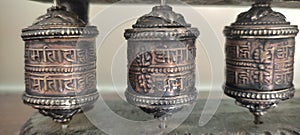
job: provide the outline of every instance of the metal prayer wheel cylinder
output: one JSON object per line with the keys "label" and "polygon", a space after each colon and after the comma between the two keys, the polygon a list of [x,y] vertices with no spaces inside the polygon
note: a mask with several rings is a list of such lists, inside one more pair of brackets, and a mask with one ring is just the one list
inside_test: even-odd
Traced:
{"label": "metal prayer wheel cylinder", "polygon": [[257,0],[250,10],[239,15],[235,23],[225,28],[224,32],[226,36],[226,82],[224,90],[225,94],[236,99],[238,104],[247,108],[255,115],[255,123],[258,124],[262,123],[259,118],[269,109],[275,107],[280,101],[289,99],[293,97],[295,91],[293,83],[294,67],[295,37],[298,32],[297,26],[293,25],[286,21],[285,16],[278,12],[273,11],[270,6],[270,0]]}
{"label": "metal prayer wheel cylinder", "polygon": [[128,41],[128,48],[127,52],[128,58],[128,87],[125,93],[128,102],[139,107],[145,112],[153,114],[155,118],[170,115],[180,110],[183,106],[191,104],[196,100],[197,94],[195,87],[195,60],[196,54],[195,39],[199,36],[199,31],[195,28],[191,28],[191,25],[186,23],[183,16],[172,11],[172,7],[165,5],[153,7],[152,12],[141,17],[137,21],[133,26],[133,29],[127,29],[125,32],[125,37]]}
{"label": "metal prayer wheel cylinder", "polygon": [[47,13],[41,16],[30,26],[22,30],[22,37],[25,42],[25,75],[26,91],[23,96],[23,102],[39,110],[40,113],[51,117],[58,122],[67,122],[71,120],[72,116],[86,108],[90,107],[98,97],[98,93],[96,87],[96,63],[95,38],[98,34],[98,31],[96,27],[87,25],[84,21],[80,20],[74,13],[67,12],[65,7],[57,5],[48,9]]}

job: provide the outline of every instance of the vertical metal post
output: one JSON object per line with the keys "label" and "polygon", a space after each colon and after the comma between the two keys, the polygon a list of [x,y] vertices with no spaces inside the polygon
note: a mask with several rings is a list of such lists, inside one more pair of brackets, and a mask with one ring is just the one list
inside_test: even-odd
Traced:
{"label": "vertical metal post", "polygon": [[61,4],[60,0],[54,0],[54,6],[60,6]]}
{"label": "vertical metal post", "polygon": [[165,6],[166,4],[166,0],[161,0],[161,6]]}
{"label": "vertical metal post", "polygon": [[88,19],[89,2],[89,0],[62,0],[62,5],[66,7],[68,11],[72,12],[78,15],[80,19],[81,19],[85,22],[87,23],[89,22]]}

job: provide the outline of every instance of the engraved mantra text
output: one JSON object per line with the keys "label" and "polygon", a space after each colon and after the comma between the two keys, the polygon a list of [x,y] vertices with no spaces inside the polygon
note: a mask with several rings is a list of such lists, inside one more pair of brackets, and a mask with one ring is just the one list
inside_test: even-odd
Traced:
{"label": "engraved mantra text", "polygon": [[274,85],[288,85],[292,83],[293,77],[293,71],[294,53],[295,49],[293,40],[286,39],[280,42],[274,43],[269,42],[265,43],[258,41],[254,41],[250,42],[246,41],[236,41],[228,40],[226,48],[227,60],[227,82],[234,84],[238,86],[247,86],[250,84],[258,84],[259,88],[268,87]]}
{"label": "engraved mantra text", "polygon": [[138,64],[138,66],[148,66],[152,65],[169,64],[176,64],[180,65],[185,63],[188,62],[192,63],[195,59],[196,52],[196,48],[194,47],[190,47],[188,48],[184,48],[166,49],[153,49],[150,51],[144,52],[145,49],[143,48],[140,49],[140,52],[142,52],[142,54],[136,56],[136,59],[135,59]]}
{"label": "engraved mantra text", "polygon": [[25,80],[27,85],[27,89],[41,93],[56,92],[80,92],[84,90],[92,90],[96,89],[96,77],[95,72],[92,72],[88,73],[80,74],[80,76],[75,76],[65,77],[63,78],[59,76],[50,75],[44,76],[38,77],[40,76],[30,76]]}
{"label": "engraved mantra text", "polygon": [[96,55],[94,51],[94,48],[92,47],[84,49],[50,49],[50,48],[46,46],[45,45],[43,49],[26,49],[25,52],[25,59],[29,61],[28,62],[33,64],[36,63],[64,63],[64,62],[76,64],[77,63],[85,63],[89,61],[90,59],[94,59]]}
{"label": "engraved mantra text", "polygon": [[[187,89],[191,89],[195,85],[193,79],[195,79],[194,71],[196,66],[192,63],[195,59],[196,47],[187,47],[185,48],[160,49],[153,49],[147,52],[142,52],[146,49],[140,47],[142,54],[136,56],[135,62],[133,62],[138,64],[132,64],[129,73],[129,79],[131,83],[131,87],[138,92],[153,93],[156,91],[183,91]],[[171,65],[175,65],[170,67],[163,67],[164,64]],[[141,71],[132,70],[134,69],[138,69]],[[136,68],[141,66],[144,68]],[[150,70],[152,73],[147,72]],[[164,73],[168,72],[167,75]]]}

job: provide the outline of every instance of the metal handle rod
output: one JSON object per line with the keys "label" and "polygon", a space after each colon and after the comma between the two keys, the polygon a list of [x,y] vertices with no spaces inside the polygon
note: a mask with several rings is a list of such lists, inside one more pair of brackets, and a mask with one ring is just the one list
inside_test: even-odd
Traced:
{"label": "metal handle rod", "polygon": [[161,6],[165,6],[166,4],[166,0],[161,0]]}
{"label": "metal handle rod", "polygon": [[60,6],[61,4],[60,0],[54,0],[54,6]]}
{"label": "metal handle rod", "polygon": [[263,124],[263,121],[262,121],[260,116],[256,115],[255,114],[255,118],[254,122],[256,125]]}
{"label": "metal handle rod", "polygon": [[167,123],[166,125],[167,120],[167,116],[161,116],[163,117],[159,118],[160,123],[159,128],[162,129],[166,129],[167,127]]}
{"label": "metal handle rod", "polygon": [[66,124],[62,124],[61,126],[63,130],[66,130],[68,127],[68,125]]}

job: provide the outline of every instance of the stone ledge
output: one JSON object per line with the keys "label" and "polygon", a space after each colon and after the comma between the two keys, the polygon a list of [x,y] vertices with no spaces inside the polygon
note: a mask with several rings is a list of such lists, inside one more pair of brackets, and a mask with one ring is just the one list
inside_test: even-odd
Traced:
{"label": "stone ledge", "polygon": [[[253,116],[249,113],[247,109],[235,105],[233,100],[229,99],[223,99],[217,111],[206,125],[202,127],[198,126],[198,121],[207,100],[199,99],[192,112],[186,120],[179,127],[168,134],[173,135],[192,135],[209,134],[218,135],[220,134],[225,135],[229,134],[240,135],[256,134],[265,135],[275,135],[279,134],[290,135],[296,135],[300,134],[300,114],[299,116],[300,108],[300,98],[295,98],[285,102],[281,102],[278,107],[269,111],[263,118],[264,124],[260,125],[255,125],[253,122]],[[73,135],[79,134],[98,134],[100,135],[105,134],[94,126],[86,117],[84,114],[75,115],[72,121],[68,125],[68,129],[62,130],[60,124],[53,122],[51,118],[43,116],[37,112],[27,121],[20,134],[28,135],[37,134],[42,135],[47,134],[54,134]],[[152,116],[145,113],[138,108],[119,99],[117,100],[110,100],[106,101],[107,105],[117,114],[122,117],[132,120],[138,120],[140,121],[152,119]],[[111,120],[110,118],[105,118],[104,124],[105,123]],[[112,126],[110,130],[118,130]],[[104,113],[109,110],[100,110]]]}

